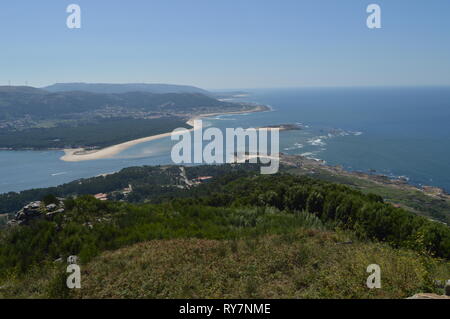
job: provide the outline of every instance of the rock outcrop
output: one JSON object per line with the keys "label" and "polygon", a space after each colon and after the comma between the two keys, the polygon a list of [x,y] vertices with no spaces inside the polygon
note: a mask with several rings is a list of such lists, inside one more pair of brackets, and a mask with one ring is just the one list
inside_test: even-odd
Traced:
{"label": "rock outcrop", "polygon": [[58,199],[58,203],[54,203],[47,205],[40,201],[35,201],[30,203],[25,206],[15,214],[14,218],[8,222],[8,226],[22,225],[26,225],[32,220],[41,219],[45,219],[50,220],[57,214],[64,213],[64,206],[63,199]]}
{"label": "rock outcrop", "polygon": [[444,288],[444,295],[440,295],[428,293],[420,293],[406,299],[449,299],[450,301],[450,280],[446,281],[436,280],[435,282],[436,286],[440,288]]}

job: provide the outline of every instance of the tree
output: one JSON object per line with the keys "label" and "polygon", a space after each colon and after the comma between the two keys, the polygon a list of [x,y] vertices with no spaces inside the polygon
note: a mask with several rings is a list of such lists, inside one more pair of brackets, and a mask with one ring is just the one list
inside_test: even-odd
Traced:
{"label": "tree", "polygon": [[45,195],[42,199],[42,202],[46,205],[54,204],[58,204],[59,202],[59,201],[56,196],[52,194],[47,194],[49,195]]}

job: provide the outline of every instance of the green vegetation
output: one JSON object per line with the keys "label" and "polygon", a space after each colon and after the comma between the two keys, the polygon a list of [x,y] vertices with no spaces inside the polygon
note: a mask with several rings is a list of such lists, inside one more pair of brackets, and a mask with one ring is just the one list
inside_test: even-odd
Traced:
{"label": "green vegetation", "polygon": [[[232,241],[188,240],[153,241],[135,245],[128,248],[104,254],[85,266],[85,287],[75,297],[92,298],[268,298],[404,298],[420,291],[429,290],[429,271],[415,253],[395,250],[379,244],[357,243],[350,245],[338,245],[339,236],[333,233],[315,230],[299,230],[288,235],[265,236]],[[367,265],[378,263],[383,270],[383,279],[384,289],[369,290],[365,284],[368,275],[366,271]],[[104,284],[98,285],[99,277]]]}
{"label": "green vegetation", "polygon": [[44,205],[57,204],[59,204],[59,201],[56,196],[52,194],[48,194],[42,198],[42,203],[43,201]]}
{"label": "green vegetation", "polygon": [[351,230],[360,238],[387,242],[396,247],[410,247],[417,250],[424,250],[438,257],[450,258],[450,228],[446,225],[432,221],[404,210],[383,202],[382,197],[372,194],[364,194],[347,186],[330,183],[305,177],[298,177],[287,175],[243,178],[229,183],[220,189],[218,185],[207,187],[216,191],[203,202],[213,205],[234,206],[269,206],[288,211],[301,211],[305,210],[318,216],[322,221],[334,223],[341,228]]}
{"label": "green vegetation", "polygon": [[72,117],[77,114],[114,107],[119,107],[131,110],[151,112],[170,112],[177,111],[188,112],[208,110],[212,108],[216,110],[222,110],[239,108],[238,104],[221,102],[215,99],[205,95],[196,93],[177,93],[155,94],[147,92],[130,92],[118,94],[106,94],[77,91],[52,93],[42,90],[29,87],[0,87],[0,120],[9,120],[22,117],[28,115],[33,117],[46,119],[67,116]]}
{"label": "green vegetation", "polygon": [[[193,114],[222,113],[253,110],[255,105],[220,101],[208,95],[193,92],[204,92],[196,88],[158,85],[139,85],[107,86],[100,85],[97,89],[108,91],[118,89],[121,93],[98,93],[79,91],[50,92],[30,87],[0,87],[0,148],[23,149],[30,148],[37,149],[75,147],[104,147],[119,143],[160,133],[166,133],[178,127],[185,127],[184,121]],[[180,93],[169,93],[157,94],[145,91],[151,88],[160,93],[172,88]],[[135,87],[137,91],[127,91]],[[57,85],[54,89],[59,90]]]}
{"label": "green vegetation", "polygon": [[[66,275],[64,266],[53,264],[43,269],[35,268],[27,274],[26,279],[12,278],[5,284],[9,288],[0,291],[0,296],[8,298],[148,298],[375,298],[405,298],[420,292],[443,292],[434,288],[430,278],[448,278],[450,267],[418,255],[410,251],[398,250],[376,243],[355,242],[351,245],[340,245],[339,241],[345,239],[344,235],[318,230],[299,229],[286,235],[274,235],[231,240],[187,239],[155,240],[141,243],[105,253],[82,266],[82,290],[72,292],[65,288]],[[366,286],[367,265],[378,263],[382,269],[382,289],[369,290]]]}
{"label": "green vegetation", "polygon": [[4,214],[0,215],[0,229],[6,225],[8,218],[8,214]]}
{"label": "green vegetation", "polygon": [[[161,193],[154,197],[154,204],[132,204],[124,202],[100,201],[88,196],[65,200],[66,212],[56,216],[51,220],[39,219],[26,226],[18,226],[0,232],[0,286],[11,286],[7,293],[3,291],[5,297],[26,295],[65,296],[66,291],[61,288],[61,267],[54,260],[72,255],[80,256],[86,276],[86,289],[78,297],[322,297],[404,297],[415,292],[434,291],[433,279],[444,279],[449,276],[450,242],[450,229],[445,225],[434,222],[383,202],[382,197],[362,193],[349,187],[309,178],[288,175],[268,176],[257,176],[250,170],[240,170],[236,168],[234,172],[217,177],[211,182],[194,188],[179,190],[185,195],[172,197],[174,193]],[[386,276],[386,290],[370,293],[364,286],[365,268],[372,263],[383,265]],[[39,281],[43,288],[32,291],[26,283],[43,274],[49,279]],[[193,167],[189,174],[203,172],[201,167]],[[211,279],[223,270],[222,281]],[[203,168],[214,171],[214,167]],[[99,287],[98,282],[106,283]]]}
{"label": "green vegetation", "polygon": [[[324,169],[316,169],[314,178],[332,182],[351,186],[365,193],[371,193],[381,196],[384,200],[393,204],[397,204],[406,209],[417,214],[450,224],[450,200],[435,198],[417,190],[407,187],[402,187],[391,185],[382,184],[355,176],[333,174]],[[293,174],[304,174],[300,169],[292,169],[288,171]]]}
{"label": "green vegetation", "polygon": [[182,85],[164,84],[157,84],[135,83],[122,84],[100,83],[57,83],[44,88],[46,91],[55,92],[85,91],[95,93],[116,93],[139,92],[137,91],[161,94],[168,93],[199,93],[207,95],[210,95],[211,93],[198,87]]}
{"label": "green vegetation", "polygon": [[26,148],[40,149],[57,148],[66,148],[95,147],[102,148],[140,138],[169,132],[177,128],[184,127],[188,127],[183,119],[178,117],[166,117],[168,118],[148,119],[132,119],[128,118],[108,119],[82,124],[75,126],[60,126],[48,128],[32,128],[19,131],[0,130],[0,147],[17,149]]}
{"label": "green vegetation", "polygon": [[[156,203],[173,198],[190,196],[197,190],[193,189],[189,190],[179,188],[187,186],[180,175],[180,167],[176,166],[144,166],[126,168],[116,173],[104,176],[101,176],[78,180],[55,187],[26,190],[19,193],[13,192],[0,194],[0,212],[5,213],[14,213],[30,202],[39,200],[48,194],[52,194],[61,197],[65,197],[101,193],[108,193],[121,190],[132,184],[134,190],[125,200],[136,203],[150,201]],[[208,176],[217,177],[225,174],[231,180],[259,170],[259,166],[255,165],[237,165],[233,166],[227,165],[216,166],[211,165],[205,166],[185,167],[187,178],[191,179],[201,176]]]}

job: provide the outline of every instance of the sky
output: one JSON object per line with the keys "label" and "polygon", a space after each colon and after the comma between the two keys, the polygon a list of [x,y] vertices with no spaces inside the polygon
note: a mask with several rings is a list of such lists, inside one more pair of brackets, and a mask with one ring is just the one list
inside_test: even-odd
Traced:
{"label": "sky", "polygon": [[[107,0],[15,0],[0,2],[0,85],[29,85],[39,87],[57,82],[158,83],[187,84],[209,89],[346,86],[397,86],[450,85],[450,0],[251,0]],[[380,4],[382,29],[369,29],[366,24],[368,4]],[[68,29],[66,7],[72,3],[81,6],[81,29]]]}

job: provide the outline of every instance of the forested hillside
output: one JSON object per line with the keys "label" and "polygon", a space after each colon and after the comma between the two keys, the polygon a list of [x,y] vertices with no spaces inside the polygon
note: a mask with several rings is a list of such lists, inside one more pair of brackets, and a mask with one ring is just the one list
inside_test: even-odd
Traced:
{"label": "forested hillside", "polygon": [[123,84],[99,83],[57,83],[43,88],[47,91],[52,92],[58,92],[81,91],[96,93],[105,93],[109,94],[113,93],[142,92],[147,92],[156,94],[175,93],[198,93],[206,95],[211,94],[207,91],[197,87],[184,85],[162,84],[131,83]]}
{"label": "forested hillside", "polygon": [[[0,149],[39,149],[79,147],[84,148],[101,148],[127,141],[157,134],[169,132],[176,128],[183,127],[188,119],[195,115],[204,114],[249,111],[255,110],[257,106],[250,104],[223,102],[203,93],[194,93],[203,90],[174,87],[175,93],[155,93],[149,92],[147,86],[125,85],[119,90],[111,90],[122,93],[98,93],[83,91],[61,91],[49,92],[45,90],[28,87],[20,87],[0,86]],[[168,88],[156,87],[155,92],[167,92]],[[259,106],[257,110],[264,111],[265,107]],[[127,91],[133,88],[143,91]],[[100,87],[109,92],[107,87]]]}
{"label": "forested hillside", "polygon": [[[174,198],[171,192],[158,194],[153,204],[132,204],[124,202],[100,201],[88,196],[65,200],[65,212],[48,219],[37,219],[26,226],[16,226],[2,231],[0,249],[0,278],[9,283],[12,277],[28,279],[37,271],[54,271],[54,260],[72,255],[80,256],[82,264],[87,264],[105,251],[111,251],[137,243],[157,240],[202,239],[222,242],[254,240],[257,248],[264,242],[273,246],[273,236],[283,236],[295,245],[301,242],[306,230],[315,228],[321,232],[330,232],[330,235],[318,235],[328,251],[342,236],[358,249],[353,253],[360,253],[374,243],[383,243],[398,251],[389,253],[384,246],[370,249],[383,249],[396,262],[401,262],[410,267],[414,264],[422,269],[419,286],[410,287],[396,292],[397,296],[423,289],[433,290],[432,280],[448,272],[448,262],[438,261],[450,259],[450,229],[446,225],[429,220],[383,202],[382,198],[369,194],[365,194],[345,186],[303,177],[284,175],[266,177],[257,175],[248,170],[238,170],[215,178],[210,182],[183,191],[183,197]],[[379,258],[385,263],[387,258],[382,252]],[[356,258],[351,251],[346,252],[350,258]],[[255,266],[258,273],[264,272],[259,266]],[[170,177],[161,183],[172,182]],[[175,167],[172,176],[176,179]],[[20,286],[20,279],[16,284]]]}
{"label": "forested hillside", "polygon": [[129,92],[117,94],[105,94],[79,91],[61,92],[48,92],[44,90],[27,87],[0,87],[0,120],[9,120],[22,117],[28,115],[38,118],[43,118],[48,119],[76,113],[90,112],[108,107],[121,107],[127,109],[133,109],[157,112],[166,112],[173,111],[192,112],[196,110],[207,110],[215,107],[223,110],[228,107],[233,108],[237,108],[236,104],[221,102],[215,99],[199,93],[175,93],[157,94],[146,92]]}
{"label": "forested hillside", "polygon": [[35,150],[40,149],[86,148],[102,148],[140,138],[169,132],[175,129],[183,127],[189,128],[184,119],[179,117],[165,117],[154,119],[142,119],[120,118],[105,119],[97,121],[88,121],[74,125],[59,125],[54,127],[44,128],[31,128],[18,131],[4,130],[0,130],[0,148],[23,149],[31,148]]}
{"label": "forested hillside", "polygon": [[[14,213],[29,202],[39,200],[50,194],[62,197],[67,197],[100,193],[112,193],[116,191],[120,191],[131,184],[133,188],[133,192],[129,194],[126,200],[135,203],[149,201],[156,203],[178,197],[192,196],[197,191],[204,192],[203,188],[200,189],[196,188],[190,189],[187,184],[181,173],[185,171],[187,179],[191,180],[201,176],[207,176],[216,177],[226,175],[220,179],[231,180],[241,176],[259,171],[259,165],[244,164],[246,165],[217,165],[197,166],[181,168],[180,166],[154,166],[132,167],[123,169],[117,173],[77,180],[69,183],[54,187],[26,190],[18,193],[14,192],[0,194],[0,213]],[[117,199],[123,199],[119,194],[114,194]]]}

